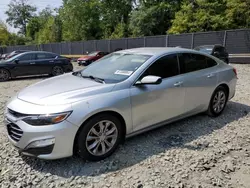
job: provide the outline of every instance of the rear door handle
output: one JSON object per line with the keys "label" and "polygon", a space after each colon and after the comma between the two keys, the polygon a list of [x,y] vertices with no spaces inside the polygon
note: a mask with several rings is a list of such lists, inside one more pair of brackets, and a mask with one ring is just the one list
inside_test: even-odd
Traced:
{"label": "rear door handle", "polygon": [[179,87],[184,83],[180,81],[180,82],[175,83],[174,86],[175,87]]}
{"label": "rear door handle", "polygon": [[48,61],[51,63],[55,62],[52,60],[53,61]]}
{"label": "rear door handle", "polygon": [[32,64],[30,65],[37,64],[33,62],[29,64]]}
{"label": "rear door handle", "polygon": [[207,78],[211,78],[215,76],[214,74],[211,74],[207,75]]}

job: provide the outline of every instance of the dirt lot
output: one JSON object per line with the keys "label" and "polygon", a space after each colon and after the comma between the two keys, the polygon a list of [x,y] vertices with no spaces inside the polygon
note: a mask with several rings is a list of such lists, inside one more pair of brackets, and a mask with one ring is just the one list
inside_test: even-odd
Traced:
{"label": "dirt lot", "polygon": [[53,161],[46,161],[25,157],[19,156],[17,152],[8,142],[3,123],[3,113],[7,100],[13,95],[23,88],[31,84],[46,78],[19,79],[0,84],[0,187],[93,187],[136,187],[140,188],[157,187],[195,187],[199,188],[204,187],[232,187],[239,188],[241,187],[250,188],[250,65],[234,65],[237,69],[239,78],[237,86],[237,93],[233,100],[229,102],[222,116],[215,119],[202,115],[189,118],[127,140],[125,144],[119,148],[117,152],[106,160],[99,162],[85,162],[76,157]]}

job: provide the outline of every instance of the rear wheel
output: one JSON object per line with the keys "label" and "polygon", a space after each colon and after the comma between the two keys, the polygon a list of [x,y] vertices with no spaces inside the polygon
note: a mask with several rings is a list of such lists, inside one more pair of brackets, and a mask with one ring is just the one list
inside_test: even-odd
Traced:
{"label": "rear wheel", "polygon": [[217,87],[213,94],[211,98],[209,107],[207,112],[209,116],[216,117],[220,115],[223,111],[227,103],[228,95],[228,93],[224,86],[220,86],[218,87]]}
{"label": "rear wheel", "polygon": [[52,76],[57,76],[63,74],[64,72],[63,68],[59,66],[56,66],[52,68]]}
{"label": "rear wheel", "polygon": [[120,143],[122,138],[122,133],[121,122],[114,116],[107,114],[101,114],[94,117],[87,122],[84,126],[80,132],[78,136],[77,143],[78,152],[81,157],[86,160],[93,161],[98,161],[103,159],[111,155],[116,149]]}
{"label": "rear wheel", "polygon": [[0,81],[8,81],[10,78],[10,73],[8,71],[4,69],[0,69]]}

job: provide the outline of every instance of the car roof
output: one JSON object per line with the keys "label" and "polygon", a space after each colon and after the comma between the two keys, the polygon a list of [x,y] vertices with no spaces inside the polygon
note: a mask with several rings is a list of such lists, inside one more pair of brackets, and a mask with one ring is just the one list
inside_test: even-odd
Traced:
{"label": "car roof", "polygon": [[141,48],[136,48],[123,50],[116,52],[113,53],[129,53],[145,55],[150,55],[152,56],[164,54],[166,53],[177,52],[181,53],[182,52],[195,52],[194,50],[182,48],[176,47],[145,47]]}
{"label": "car roof", "polygon": [[45,53],[54,54],[58,55],[56,53],[44,51],[30,51],[22,53],[23,54],[36,53]]}
{"label": "car roof", "polygon": [[224,46],[219,44],[215,44],[213,45],[203,45],[195,47],[197,48],[209,48],[220,47],[224,47]]}

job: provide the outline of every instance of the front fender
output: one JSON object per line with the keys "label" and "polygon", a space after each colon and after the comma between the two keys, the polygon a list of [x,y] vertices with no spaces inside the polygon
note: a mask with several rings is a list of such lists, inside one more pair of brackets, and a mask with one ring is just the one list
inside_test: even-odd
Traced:
{"label": "front fender", "polygon": [[131,132],[133,127],[132,128],[131,106],[129,90],[130,89],[123,89],[125,90],[112,91],[112,92],[96,95],[87,99],[86,100],[77,102],[72,104],[73,113],[71,115],[68,119],[70,122],[80,127],[86,120],[96,114],[101,112],[112,111],[118,113],[122,116],[125,121],[126,127],[126,132],[129,133]]}

